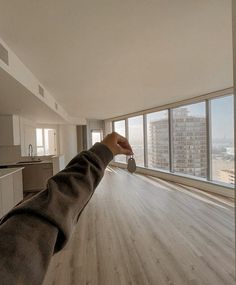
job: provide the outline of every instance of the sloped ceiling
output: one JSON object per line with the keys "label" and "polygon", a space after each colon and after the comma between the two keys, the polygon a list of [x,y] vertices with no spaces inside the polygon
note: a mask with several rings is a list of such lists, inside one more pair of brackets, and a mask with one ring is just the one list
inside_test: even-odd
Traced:
{"label": "sloped ceiling", "polygon": [[174,1],[164,0],[98,0],[42,0],[38,1],[26,0],[1,0],[0,5],[0,36],[61,104],[71,116],[101,119],[113,117],[189,98],[209,92],[227,88],[232,86],[232,53],[231,0],[178,0]]}
{"label": "sloped ceiling", "polygon": [[15,79],[6,72],[0,68],[0,114],[16,114],[28,119],[34,121],[38,123],[65,124],[66,122],[65,120],[35,96],[30,93],[30,91],[21,84]]}

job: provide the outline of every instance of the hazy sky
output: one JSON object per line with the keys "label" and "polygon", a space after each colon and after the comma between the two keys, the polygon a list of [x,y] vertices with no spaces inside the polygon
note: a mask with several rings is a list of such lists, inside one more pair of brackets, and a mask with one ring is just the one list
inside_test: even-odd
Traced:
{"label": "hazy sky", "polygon": [[[223,97],[211,100],[211,104],[212,108],[211,107],[212,130],[212,136],[213,140],[216,139],[224,139],[224,138],[233,140],[234,134],[234,129],[233,127],[234,123],[234,119],[233,115],[234,111],[233,104],[233,95],[229,96]],[[205,105],[204,101],[200,103],[198,103],[185,106],[178,108],[187,108],[189,112],[189,115],[200,117],[206,117]],[[137,137],[142,138],[142,116],[137,116],[129,119],[129,124],[132,125],[132,135]],[[147,123],[154,121],[162,119],[167,118],[168,112],[164,110],[159,112],[151,113],[147,115]],[[125,121],[115,122],[115,127],[116,131],[124,135]]]}
{"label": "hazy sky", "polygon": [[226,96],[228,97],[224,97],[217,99],[212,100],[211,103],[212,109],[211,107],[212,121],[212,138],[215,139],[223,139],[221,138],[233,139],[234,135],[234,117],[233,96]]}
{"label": "hazy sky", "polygon": [[[233,95],[229,96],[223,97],[220,98],[211,100],[211,110],[212,132],[212,139],[222,139],[224,138],[229,139],[233,139],[234,135],[234,118]],[[184,106],[184,107],[188,109],[189,113],[189,115],[191,115],[199,117],[205,117],[205,105],[203,101],[202,103],[198,103],[190,105]]]}
{"label": "hazy sky", "polygon": [[195,117],[206,117],[206,113],[205,104],[204,102],[199,102],[201,103],[190,104],[192,105],[188,105],[181,107],[175,109],[187,108],[185,109],[187,109],[189,113],[187,114]]}

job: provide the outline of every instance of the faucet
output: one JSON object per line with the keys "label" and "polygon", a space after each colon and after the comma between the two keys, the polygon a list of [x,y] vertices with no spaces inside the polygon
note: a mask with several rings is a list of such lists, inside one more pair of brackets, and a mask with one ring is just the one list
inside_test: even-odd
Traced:
{"label": "faucet", "polygon": [[30,156],[32,160],[33,158],[33,148],[32,144],[29,144],[28,148],[28,152],[29,158]]}

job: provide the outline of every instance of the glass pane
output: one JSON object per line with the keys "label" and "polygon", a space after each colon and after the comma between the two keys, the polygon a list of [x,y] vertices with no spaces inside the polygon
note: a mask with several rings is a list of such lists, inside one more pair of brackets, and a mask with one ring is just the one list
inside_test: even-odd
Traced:
{"label": "glass pane", "polygon": [[36,131],[36,140],[37,146],[43,146],[43,133],[41,128],[37,128]]}
{"label": "glass pane", "polygon": [[92,131],[92,145],[93,145],[97,142],[101,142],[102,138],[101,135],[101,131]]}
{"label": "glass pane", "polygon": [[[126,135],[125,124],[125,120],[120,120],[122,121],[118,121],[114,122],[114,131],[125,137]],[[126,156],[124,155],[118,155],[115,157],[115,161],[118,162],[126,163]]]}
{"label": "glass pane", "polygon": [[234,154],[234,114],[233,99],[233,95],[224,97],[211,100],[211,124],[212,146],[212,180],[218,181],[230,184],[235,184]]}
{"label": "glass pane", "polygon": [[45,155],[44,151],[44,147],[37,147],[37,156],[41,156]]}
{"label": "glass pane", "polygon": [[168,110],[147,114],[147,140],[148,160],[148,168],[169,170],[169,129],[168,114]]}
{"label": "glass pane", "polygon": [[204,178],[205,178],[207,174],[207,160],[206,125],[205,102],[194,104],[186,106],[173,109],[173,130],[172,134],[173,148],[173,171]]}
{"label": "glass pane", "polygon": [[57,132],[53,129],[44,129],[44,134],[45,150],[45,155],[51,155],[56,154],[56,145],[55,132]]}
{"label": "glass pane", "polygon": [[144,147],[143,128],[143,117],[142,115],[140,116],[133,117],[128,119],[129,137],[129,142],[133,150],[135,157],[135,159],[137,166],[144,166]]}

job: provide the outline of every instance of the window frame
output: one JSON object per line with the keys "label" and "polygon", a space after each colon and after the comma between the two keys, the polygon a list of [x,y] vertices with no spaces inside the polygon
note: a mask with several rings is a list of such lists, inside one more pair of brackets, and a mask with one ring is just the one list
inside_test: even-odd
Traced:
{"label": "window frame", "polygon": [[[169,110],[167,109],[162,109],[164,110],[160,110],[153,112],[152,112],[145,114],[146,118],[146,123],[145,121],[146,125],[147,132],[146,134],[147,146],[145,147],[147,147],[146,151],[148,156],[148,152],[149,151],[148,146],[148,121],[147,116],[150,114],[158,113],[160,112],[167,111],[168,121],[168,146],[169,150],[168,148],[169,164],[168,169],[160,168],[156,167],[158,168],[152,168],[148,166],[148,163],[146,167],[148,169],[150,169],[160,171],[169,171],[170,173],[170,165],[171,167],[170,160],[171,159],[170,152],[170,125]],[[147,161],[148,159],[148,157],[147,156]]]}
{"label": "window frame", "polygon": [[[221,185],[225,187],[231,188],[235,188],[236,187],[236,183],[234,182],[234,184],[227,183],[217,180],[213,178],[213,174],[212,170],[213,170],[212,150],[213,139],[212,138],[212,124],[211,126],[212,119],[212,115],[211,111],[212,101],[215,99],[221,99],[230,96],[232,96],[233,100],[233,123],[234,121],[233,129],[234,133],[236,128],[235,123],[235,111],[234,106],[235,102],[235,96],[232,91],[231,93],[226,95],[215,97],[208,99],[208,103],[210,107],[208,115],[209,117],[209,129],[210,127],[209,134],[209,150],[208,159],[210,160],[209,163],[210,175],[210,179],[209,181],[217,185]],[[234,143],[233,145],[234,149],[234,164],[233,162],[234,168],[234,181],[235,181],[236,167],[235,169],[236,159],[235,153],[236,155],[235,144],[235,139],[236,135],[235,133],[233,137]]]}
{"label": "window frame", "polygon": [[[207,119],[206,108],[207,110],[206,102],[207,100],[201,100],[203,101],[194,102],[186,104],[181,105],[176,107],[171,107],[173,108],[169,109],[171,112],[171,136],[169,139],[169,143],[173,144],[172,145],[172,151],[170,155],[171,156],[172,166],[172,173],[175,174],[197,178],[199,178],[198,177],[207,181],[208,176],[208,170],[207,172],[208,166],[208,160],[207,158],[206,165],[207,169],[206,170],[206,177],[202,177],[194,175],[188,174],[181,172],[175,171],[174,168],[174,142],[172,138],[173,136],[173,113],[174,109],[182,108],[183,107],[187,107],[195,104],[204,103],[205,112],[205,116],[206,132],[208,131],[207,126]],[[206,133],[206,153],[208,156],[208,137],[207,139],[208,134]]]}
{"label": "window frame", "polygon": [[[214,185],[221,186],[230,190],[234,189],[235,185],[231,185],[223,182],[212,180],[212,148],[211,141],[212,143],[211,124],[211,100],[218,98],[221,98],[233,95],[233,88],[229,88],[193,98],[170,104],[130,114],[111,119],[112,123],[112,129],[114,132],[114,122],[119,121],[125,120],[126,138],[129,139],[128,136],[129,133],[128,128],[128,119],[134,117],[141,115],[143,116],[143,124],[144,146],[144,166],[138,166],[138,168],[145,169],[157,172],[167,173],[182,177],[189,178],[194,180],[208,182]],[[206,103],[205,104],[206,135],[207,170],[206,178],[197,177],[192,175],[181,173],[174,172],[173,167],[173,142],[172,138],[173,130],[173,110],[172,109],[202,102]],[[147,114],[153,113],[155,112],[162,111],[164,110],[168,110],[169,130],[169,170],[159,169],[152,169],[148,168],[147,137]],[[125,163],[119,162],[121,164]]]}
{"label": "window frame", "polygon": [[[47,127],[37,126],[36,129],[36,150],[37,156],[50,156],[57,155],[58,146],[57,145],[57,129],[54,127],[49,127],[51,126]],[[46,154],[45,143],[45,130],[53,130],[54,132],[54,143],[55,141],[54,148],[54,153],[52,154]],[[37,145],[37,129],[42,129],[42,141],[43,145]],[[38,148],[43,148],[43,155],[39,155],[38,152]]]}
{"label": "window frame", "polygon": [[142,117],[142,125],[143,137],[142,142],[143,140],[142,144],[143,142],[143,166],[141,166],[137,164],[138,167],[145,167],[145,142],[144,135],[145,137],[144,130],[145,132],[144,126],[145,122],[144,121],[144,115],[133,115],[135,116],[131,116],[126,119],[127,121],[127,134],[129,139],[127,140],[130,140],[130,128],[129,119],[130,119],[138,117]]}
{"label": "window frame", "polygon": [[[125,121],[125,136],[128,140],[128,118],[124,118],[126,119],[122,119],[112,120],[112,130],[113,132],[117,131],[115,129],[115,123],[121,121]],[[114,155],[113,160],[115,163],[125,164],[123,165],[127,164],[128,158],[127,160],[127,156],[125,161],[125,163],[118,161],[115,160],[115,156]]]}

